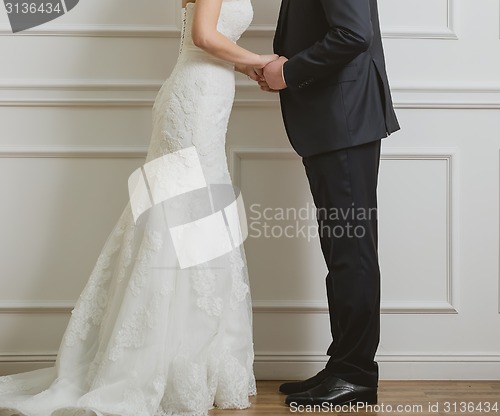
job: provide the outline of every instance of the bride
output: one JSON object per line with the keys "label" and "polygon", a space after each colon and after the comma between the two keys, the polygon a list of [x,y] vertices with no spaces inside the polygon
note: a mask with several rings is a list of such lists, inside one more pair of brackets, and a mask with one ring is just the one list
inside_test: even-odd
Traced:
{"label": "bride", "polygon": [[[252,317],[246,260],[241,245],[209,261],[180,268],[174,241],[165,222],[161,205],[152,206],[136,219],[130,200],[106,241],[88,281],[77,302],[65,332],[53,367],[0,377],[0,416],[22,415],[33,416],[114,416],[206,415],[210,408],[245,408],[250,405],[248,397],[256,393],[253,365]],[[234,69],[258,81],[264,65],[276,59],[277,55],[258,55],[238,46],[236,41],[250,24],[253,14],[250,0],[198,0],[194,3],[183,1],[184,20],[179,58],[171,75],[161,87],[153,106],[153,132],[145,164],[169,155],[182,155],[168,160],[166,169],[153,179],[174,188],[181,188],[191,174],[182,151],[194,151],[205,181],[211,184],[231,184],[225,153],[225,134],[234,96]],[[195,215],[196,207],[174,198],[177,210]],[[219,235],[214,235],[211,246],[220,246]]]}

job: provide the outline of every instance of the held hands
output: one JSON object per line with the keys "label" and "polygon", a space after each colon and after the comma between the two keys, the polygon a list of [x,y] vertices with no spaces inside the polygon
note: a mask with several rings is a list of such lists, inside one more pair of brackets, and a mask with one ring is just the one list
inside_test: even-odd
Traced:
{"label": "held hands", "polygon": [[284,79],[283,74],[283,65],[289,60],[285,57],[282,56],[277,59],[267,64],[263,69],[263,76],[264,80],[258,81],[262,91],[275,92],[287,88],[287,85]]}
{"label": "held hands", "polygon": [[259,82],[264,80],[263,69],[267,64],[276,60],[280,57],[274,54],[272,55],[259,55],[259,60],[260,60],[259,64],[255,66],[251,65],[237,66],[236,70],[248,76],[248,78],[254,81]]}
{"label": "held hands", "polygon": [[284,64],[288,59],[284,57],[280,57],[277,55],[260,55],[261,63],[257,66],[245,66],[236,69],[239,71],[248,76],[248,78],[257,82],[263,91],[272,92],[276,92],[287,87],[282,75],[282,69]]}

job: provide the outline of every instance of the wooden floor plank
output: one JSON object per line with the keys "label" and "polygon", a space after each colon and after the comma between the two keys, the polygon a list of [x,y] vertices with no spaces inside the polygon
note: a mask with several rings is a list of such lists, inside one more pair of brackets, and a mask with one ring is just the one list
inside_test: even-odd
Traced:
{"label": "wooden floor plank", "polygon": [[[378,408],[371,409],[374,411],[356,411],[349,414],[375,415],[388,414],[404,416],[409,415],[432,416],[450,415],[459,416],[500,415],[500,381],[380,381],[379,386],[379,399]],[[284,403],[285,396],[278,392],[279,381],[261,381],[257,383],[258,394],[251,399],[252,404],[251,408],[242,410],[223,410],[215,409],[210,412],[210,416],[281,416],[297,414],[347,414],[322,411],[298,412],[302,409],[288,407]],[[485,408],[486,401],[490,403],[490,408],[495,402],[498,409],[487,412]],[[476,408],[480,402],[483,406],[483,411]],[[399,405],[407,408],[397,409]]]}

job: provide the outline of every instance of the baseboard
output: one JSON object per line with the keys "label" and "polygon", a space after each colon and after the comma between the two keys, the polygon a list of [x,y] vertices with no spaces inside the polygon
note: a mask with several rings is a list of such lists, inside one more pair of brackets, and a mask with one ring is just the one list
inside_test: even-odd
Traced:
{"label": "baseboard", "polygon": [[21,354],[0,354],[0,376],[11,374],[19,373],[52,366],[55,364],[56,354],[37,354],[33,355]]}
{"label": "baseboard", "polygon": [[[380,380],[500,380],[500,355],[477,355],[391,355],[377,356],[377,361],[380,366]],[[296,356],[288,356],[258,355],[255,361],[255,372],[258,380],[290,380],[307,378],[324,368],[325,362],[325,357],[312,355]]]}
{"label": "baseboard", "polygon": [[[492,354],[476,354],[474,355],[386,355],[377,357],[380,369],[380,380],[500,380],[500,355]],[[318,355],[261,355],[256,355],[255,364],[255,372],[257,380],[289,380],[307,378],[323,368],[325,363],[325,357]],[[12,374],[47,367],[53,366],[55,361],[55,354],[28,355],[16,354],[0,355],[0,375]]]}

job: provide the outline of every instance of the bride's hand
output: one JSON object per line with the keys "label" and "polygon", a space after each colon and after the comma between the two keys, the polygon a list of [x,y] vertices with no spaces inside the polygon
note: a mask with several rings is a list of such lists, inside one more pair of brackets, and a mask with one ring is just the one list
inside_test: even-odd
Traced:
{"label": "bride's hand", "polygon": [[279,55],[274,54],[271,54],[267,55],[259,55],[260,61],[258,65],[254,67],[253,68],[253,72],[254,70],[256,76],[254,77],[250,76],[250,78],[256,81],[264,81],[265,79],[263,75],[263,68],[268,64],[278,59],[279,59]]}
{"label": "bride's hand", "polygon": [[263,73],[263,68],[269,63],[274,61],[278,59],[280,56],[273,54],[271,55],[259,55],[260,60],[259,64],[255,66],[251,65],[236,65],[235,70],[243,74],[248,76],[249,79],[259,82],[264,80]]}
{"label": "bride's hand", "polygon": [[261,61],[257,67],[258,68],[260,69],[264,68],[267,64],[276,60],[279,58],[279,55],[274,54],[270,54],[268,55],[260,55],[260,61]]}

